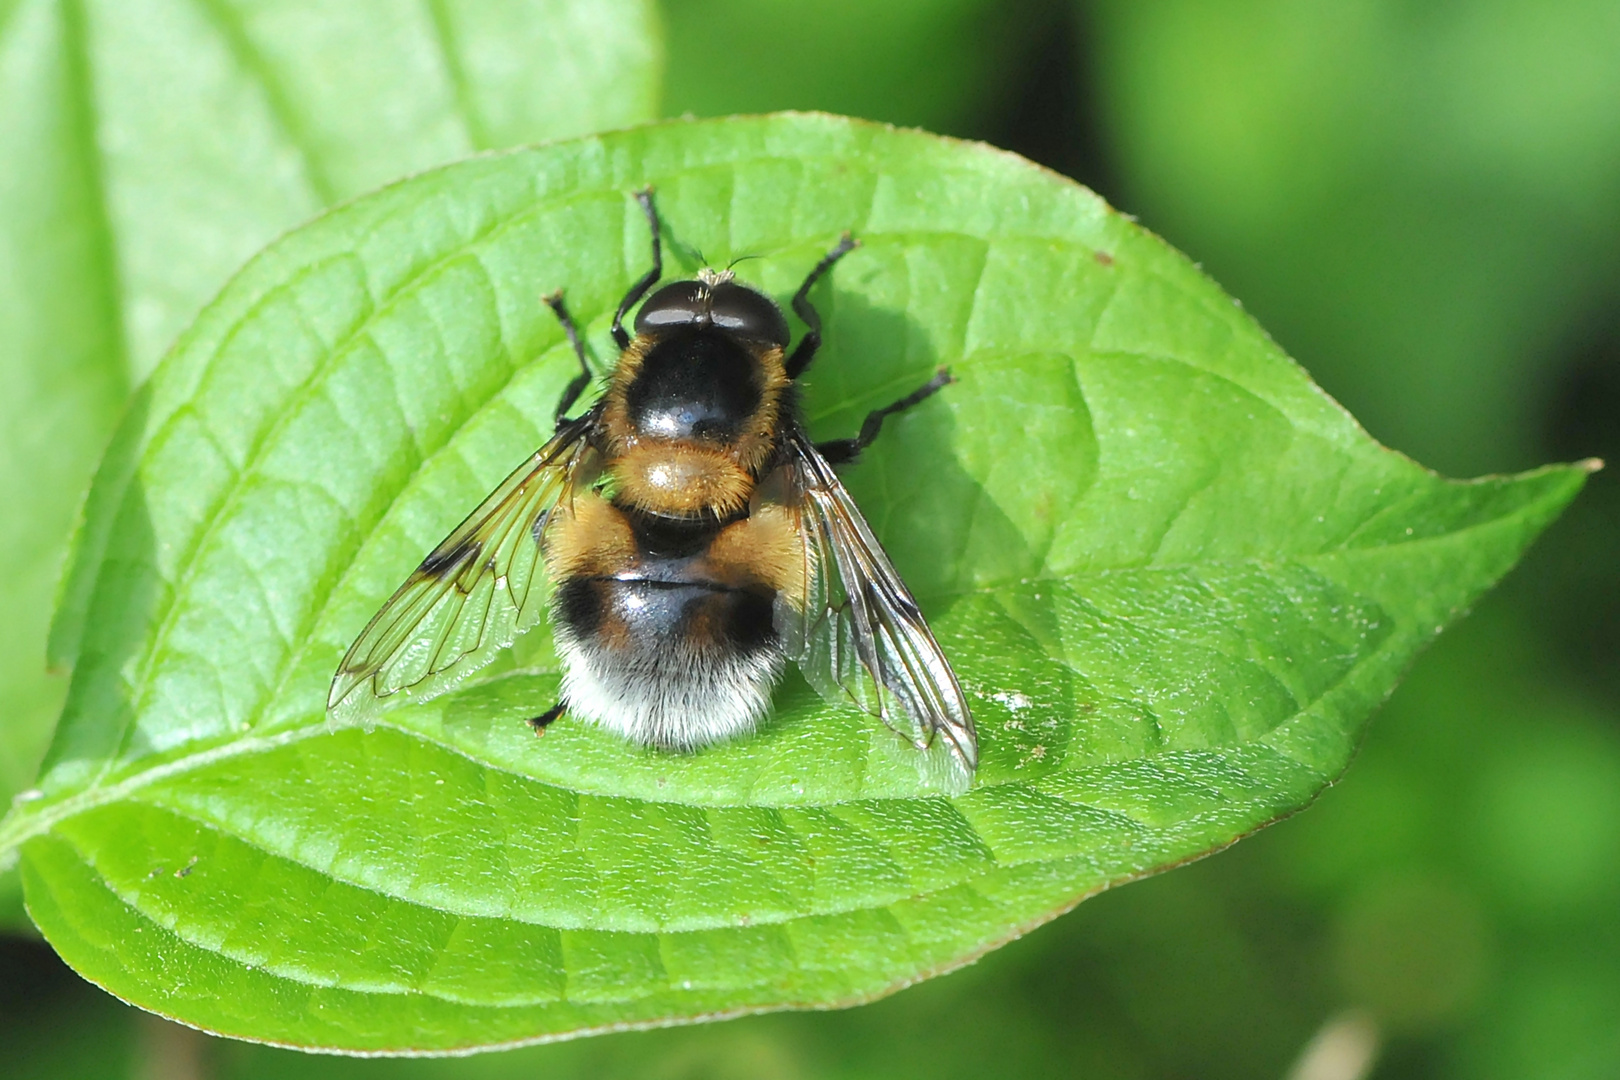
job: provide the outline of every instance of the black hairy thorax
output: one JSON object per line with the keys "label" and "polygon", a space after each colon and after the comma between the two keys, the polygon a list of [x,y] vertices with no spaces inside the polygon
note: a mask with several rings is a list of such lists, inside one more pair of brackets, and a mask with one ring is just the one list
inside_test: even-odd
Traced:
{"label": "black hairy thorax", "polygon": [[662,439],[729,443],[740,435],[761,405],[762,394],[756,361],[743,346],[721,332],[698,330],[679,333],[660,341],[650,348],[625,392],[628,419],[638,433]]}

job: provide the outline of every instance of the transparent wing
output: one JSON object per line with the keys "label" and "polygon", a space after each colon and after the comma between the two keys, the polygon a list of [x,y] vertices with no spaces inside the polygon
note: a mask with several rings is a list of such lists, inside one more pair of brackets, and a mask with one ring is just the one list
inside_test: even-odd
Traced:
{"label": "transparent wing", "polygon": [[787,502],[797,506],[805,561],[806,602],[801,609],[785,599],[778,602],[776,619],[786,647],[812,685],[831,702],[851,702],[882,721],[925,753],[928,770],[950,790],[966,790],[978,761],[976,732],[958,681],[910,593],[837,476],[801,430],[790,435]]}
{"label": "transparent wing", "polygon": [[385,703],[398,696],[421,701],[443,693],[486,664],[541,618],[544,606],[540,537],[550,510],[575,485],[590,449],[583,437],[595,421],[594,411],[564,426],[555,437],[516,470],[414,570],[354,641],[335,673],[328,698],[328,720],[337,725],[368,722]]}

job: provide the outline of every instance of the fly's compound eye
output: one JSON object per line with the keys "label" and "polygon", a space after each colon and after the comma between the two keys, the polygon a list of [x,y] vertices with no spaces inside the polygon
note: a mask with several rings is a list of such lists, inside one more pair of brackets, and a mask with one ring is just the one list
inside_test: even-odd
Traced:
{"label": "fly's compound eye", "polygon": [[738,337],[785,347],[789,339],[789,328],[780,308],[768,297],[747,287],[731,282],[714,285],[711,294],[710,307],[712,323],[716,327]]}
{"label": "fly's compound eye", "polygon": [[636,316],[634,328],[636,334],[653,333],[684,327],[706,326],[709,321],[707,288],[699,281],[681,281],[664,286],[647,299]]}
{"label": "fly's compound eye", "polygon": [[644,303],[636,317],[634,327],[636,334],[655,333],[684,328],[717,329],[738,338],[763,342],[783,347],[788,344],[790,333],[785,317],[775,303],[762,293],[728,280],[716,281],[678,281],[659,289]]}

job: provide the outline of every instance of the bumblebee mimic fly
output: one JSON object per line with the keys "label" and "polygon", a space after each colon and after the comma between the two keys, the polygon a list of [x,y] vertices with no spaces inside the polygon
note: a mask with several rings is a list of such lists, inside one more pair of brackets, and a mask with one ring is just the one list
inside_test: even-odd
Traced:
{"label": "bumblebee mimic fly", "polygon": [[[578,418],[565,417],[592,380],[585,350],[560,292],[547,298],[582,367],[557,404],[557,432],[424,559],[354,641],[334,675],[327,708],[336,722],[362,720],[395,695],[421,700],[442,693],[478,669],[548,612],[563,670],[561,701],[531,722],[538,732],[565,710],[642,745],[685,752],[748,734],[767,711],[772,690],[790,659],[823,696],[874,714],[936,763],[948,787],[965,789],[978,762],[974,724],[958,682],[919,609],[832,467],[852,460],[878,436],[884,418],[921,403],[952,381],[944,370],[912,393],[868,415],[856,437],[816,444],[801,423],[797,386],[821,342],[821,321],[808,296],[818,280],[857,245],[847,234],[812,268],[790,302],[808,329],[789,353],[790,331],[781,307],[725,270],[663,285],[659,218],[649,189],[636,195],[651,230],[652,268],[622,297],[610,329],[620,353],[603,394]],[[629,333],[624,319],[645,296]]]}

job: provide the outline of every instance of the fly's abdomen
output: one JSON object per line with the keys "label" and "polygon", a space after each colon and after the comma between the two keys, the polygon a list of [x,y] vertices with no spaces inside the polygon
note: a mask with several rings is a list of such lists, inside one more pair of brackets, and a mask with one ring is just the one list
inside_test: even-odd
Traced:
{"label": "fly's abdomen", "polygon": [[639,518],[594,495],[584,497],[556,520],[547,535],[547,556],[556,584],[552,602],[554,635],[564,666],[563,699],[569,711],[639,743],[687,751],[749,732],[768,708],[770,693],[786,661],[773,618],[780,583],[762,571],[762,519],[678,530]]}
{"label": "fly's abdomen", "polygon": [[785,658],[772,622],[772,598],[768,595],[698,583],[616,578],[574,578],[561,583],[554,597],[554,631],[559,654],[564,661],[563,700],[570,711],[638,743],[676,750],[690,750],[750,732],[768,708],[770,692],[781,673]]}
{"label": "fly's abdomen", "polygon": [[713,584],[629,578],[576,578],[564,582],[557,592],[556,613],[560,624],[565,624],[576,640],[590,640],[603,650],[631,654],[677,651],[686,654],[732,652],[747,656],[776,646],[776,633],[772,624],[772,596],[754,591],[725,588]]}

